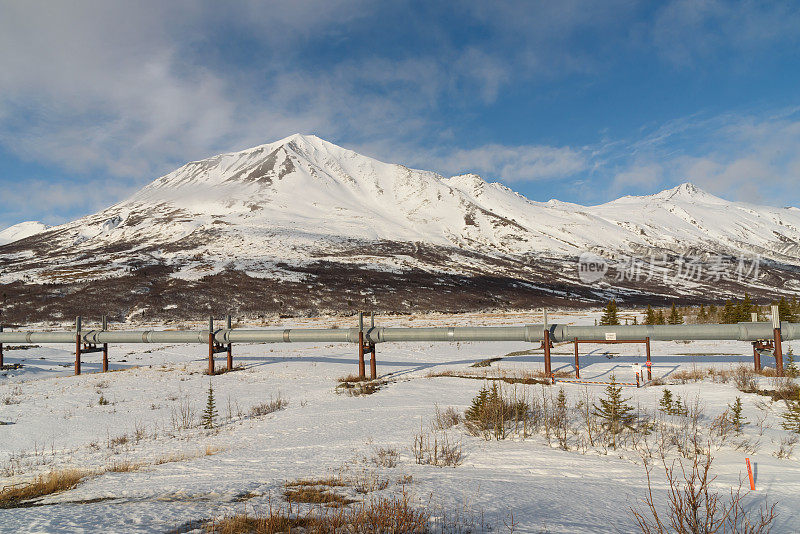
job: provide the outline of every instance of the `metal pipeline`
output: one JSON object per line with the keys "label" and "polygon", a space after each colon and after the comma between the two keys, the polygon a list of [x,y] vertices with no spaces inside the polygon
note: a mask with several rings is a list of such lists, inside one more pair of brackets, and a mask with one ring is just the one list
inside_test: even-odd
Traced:
{"label": "metal pipeline", "polygon": [[[643,325],[609,326],[575,326],[550,323],[547,327],[553,342],[580,340],[603,340],[611,338],[619,340],[632,340],[649,338],[653,341],[694,340],[727,340],[750,341],[773,339],[773,330],[771,322],[746,323],[715,325]],[[373,343],[394,342],[490,342],[505,341],[538,342],[543,340],[545,324],[534,324],[523,326],[473,327],[373,327],[364,329],[364,341]],[[327,342],[334,343],[358,343],[358,328],[340,329],[225,329],[215,330],[213,339],[220,344],[239,343]],[[95,344],[160,343],[208,343],[208,330],[162,331],[158,330],[124,331],[85,330],[81,332],[82,342]],[[76,333],[72,331],[49,332],[0,330],[0,343],[74,343]],[[787,340],[800,339],[800,324],[783,322],[781,326],[782,339]]]}

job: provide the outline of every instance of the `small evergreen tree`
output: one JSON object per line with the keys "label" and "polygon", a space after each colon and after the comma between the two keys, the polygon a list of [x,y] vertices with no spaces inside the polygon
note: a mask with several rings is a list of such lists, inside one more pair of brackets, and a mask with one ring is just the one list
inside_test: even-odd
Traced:
{"label": "small evergreen tree", "polygon": [[203,413],[201,421],[204,428],[209,429],[214,428],[215,421],[218,414],[216,409],[213,388],[210,380],[206,407]]}
{"label": "small evergreen tree", "polygon": [[697,316],[697,322],[703,324],[701,323],[706,323],[708,320],[708,316],[705,308],[703,304],[701,304],[701,306]]}
{"label": "small evergreen tree", "polygon": [[786,353],[787,359],[787,364],[785,368],[785,372],[786,376],[792,378],[796,378],[800,377],[800,368],[799,370],[796,364],[795,359],[793,352],[793,348],[789,347]]}
{"label": "small evergreen tree", "polygon": [[782,423],[782,427],[788,431],[800,434],[800,393],[798,396],[798,400],[785,400],[787,410],[781,415],[784,420]]}
{"label": "small evergreen tree", "polygon": [[730,421],[734,428],[736,432],[741,432],[743,426],[749,423],[743,416],[742,413],[742,408],[743,410],[741,398],[737,396],[733,405],[727,405],[730,412]]}
{"label": "small evergreen tree", "polygon": [[673,415],[673,396],[670,390],[665,388],[662,394],[659,404],[659,409],[664,413],[669,415]]}
{"label": "small evergreen tree", "polygon": [[627,428],[632,429],[636,418],[633,412],[633,407],[626,403],[629,399],[624,399],[622,395],[622,387],[616,384],[615,374],[611,374],[611,383],[606,387],[606,397],[599,399],[600,405],[593,404],[593,413],[602,420],[602,426],[610,433],[612,449],[616,449],[617,439],[615,437]]}
{"label": "small evergreen tree", "polygon": [[653,309],[651,305],[648,305],[645,315],[644,325],[653,325],[657,324],[656,321],[656,314]]}
{"label": "small evergreen tree", "polygon": [[604,313],[600,320],[599,324],[605,326],[616,325],[620,325],[619,320],[617,314],[618,309],[615,299],[613,299],[606,305]]}
{"label": "small evergreen tree", "polygon": [[713,304],[711,304],[708,309],[708,318],[709,322],[714,322],[717,320],[717,316],[718,312],[717,307]]}
{"label": "small evergreen tree", "polygon": [[783,297],[777,302],[773,302],[773,304],[777,304],[779,313],[780,320],[795,323],[793,322],[797,322],[797,317],[795,313],[794,309],[791,304],[787,301],[785,297]]}
{"label": "small evergreen tree", "polygon": [[665,318],[663,312],[663,310],[659,310],[656,314],[656,320],[655,324],[658,325],[664,325],[665,323]]}
{"label": "small evergreen tree", "polygon": [[672,325],[676,325],[683,324],[684,320],[682,315],[678,311],[674,303],[673,302],[670,314],[668,320],[668,324]]}
{"label": "small evergreen tree", "polygon": [[567,398],[563,389],[560,387],[556,402],[555,411],[555,426],[560,448],[564,450],[568,450],[568,444],[567,440],[569,428],[568,407]]}

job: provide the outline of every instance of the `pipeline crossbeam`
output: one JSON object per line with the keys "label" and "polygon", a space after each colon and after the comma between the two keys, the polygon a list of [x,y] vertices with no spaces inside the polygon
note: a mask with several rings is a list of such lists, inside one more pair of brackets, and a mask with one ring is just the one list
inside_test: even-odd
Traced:
{"label": "pipeline crossbeam", "polygon": [[[363,329],[363,340],[368,343],[399,342],[479,342],[506,341],[543,342],[545,327],[552,342],[601,339],[638,340],[649,338],[653,341],[696,340],[722,340],[755,341],[773,338],[773,324],[769,322],[747,322],[737,324],[586,326],[555,324],[534,324],[523,326],[438,327],[373,327]],[[225,328],[213,331],[213,340],[220,344],[243,343],[322,342],[343,343],[359,343],[359,328],[336,329],[329,328],[251,329]],[[95,344],[112,343],[116,344],[139,343],[209,343],[209,330],[80,330],[82,343]],[[0,343],[76,343],[76,331],[0,331]],[[800,339],[800,323],[781,322],[780,327],[781,337],[785,340]]]}

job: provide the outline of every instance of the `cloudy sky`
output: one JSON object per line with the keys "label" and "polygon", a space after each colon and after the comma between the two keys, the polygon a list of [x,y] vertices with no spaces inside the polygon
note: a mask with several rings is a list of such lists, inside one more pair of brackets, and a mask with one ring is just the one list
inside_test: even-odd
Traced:
{"label": "cloudy sky", "polygon": [[273,141],[296,132],[310,133],[373,157],[450,175],[470,171],[504,183],[533,199],[600,203],[624,194],[651,193],[687,180],[723,197],[775,205],[800,204],[800,2],[681,0],[658,2],[611,0],[409,2],[346,0],[275,2],[106,2],[0,1],[0,228],[31,218],[54,224],[106,207],[185,162]]}

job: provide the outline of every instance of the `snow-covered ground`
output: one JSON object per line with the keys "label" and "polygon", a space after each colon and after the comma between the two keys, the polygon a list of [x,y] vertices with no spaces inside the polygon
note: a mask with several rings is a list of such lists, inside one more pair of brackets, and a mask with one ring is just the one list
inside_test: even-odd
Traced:
{"label": "snow-covered ground", "polygon": [[[436,406],[466,408],[485,381],[462,378],[428,376],[438,371],[477,371],[469,366],[487,358],[507,356],[489,368],[511,371],[543,369],[541,351],[526,343],[396,344],[378,345],[378,371],[390,381],[373,395],[351,396],[336,391],[337,378],[357,371],[355,346],[334,344],[234,345],[234,359],[245,369],[211,378],[219,414],[217,429],[180,428],[180,412],[189,408],[197,421],[206,403],[209,381],[204,345],[127,345],[110,347],[112,373],[100,374],[99,354],[84,355],[82,376],[72,376],[73,347],[56,345],[5,352],[5,364],[21,363],[24,367],[0,374],[0,420],[11,424],[0,426],[0,486],[21,482],[54,469],[73,467],[103,468],[128,461],[144,465],[135,472],[108,472],[88,479],[72,490],[43,499],[44,506],[2,510],[1,532],[164,532],[192,521],[263,506],[270,499],[279,499],[285,483],[303,477],[318,477],[344,472],[346,476],[379,476],[393,481],[383,493],[399,492],[398,478],[411,474],[410,490],[419,502],[445,512],[480,517],[496,530],[506,530],[513,514],[514,531],[527,532],[636,532],[628,510],[644,496],[646,473],[633,451],[563,450],[536,435],[524,440],[487,441],[468,435],[461,424],[447,432],[465,453],[464,464],[454,468],[416,464],[411,450],[414,435],[430,425]],[[742,437],[758,444],[754,454],[726,446],[714,451],[714,488],[724,494],[747,478],[745,456],[755,463],[757,491],[746,498],[748,504],[777,501],[776,533],[799,531],[800,464],[796,458],[780,459],[774,455],[782,438],[790,435],[780,427],[782,405],[760,395],[740,393],[732,384],[706,382],[624,389],[625,396],[654,412],[664,388],[691,401],[699,397],[706,426],[739,395],[748,421]],[[655,377],[664,377],[690,367],[752,365],[751,346],[740,342],[665,342],[652,344]],[[620,380],[632,381],[631,363],[644,363],[643,347],[635,345],[603,346],[582,345],[582,379],[606,380],[613,371]],[[381,325],[436,325],[525,324],[542,320],[525,314],[475,314],[471,315],[378,318]],[[380,447],[395,448],[401,455],[396,468],[378,468],[365,461]],[[288,408],[265,416],[250,417],[250,407],[280,396],[289,401]],[[592,324],[597,312],[550,314],[553,322]],[[572,370],[572,345],[554,348],[554,370]],[[597,398],[603,394],[603,386],[562,385],[573,403],[587,392]],[[284,320],[285,325],[348,325],[340,318]],[[664,493],[663,477],[655,471],[655,490]],[[541,396],[542,385],[516,386]]]}

